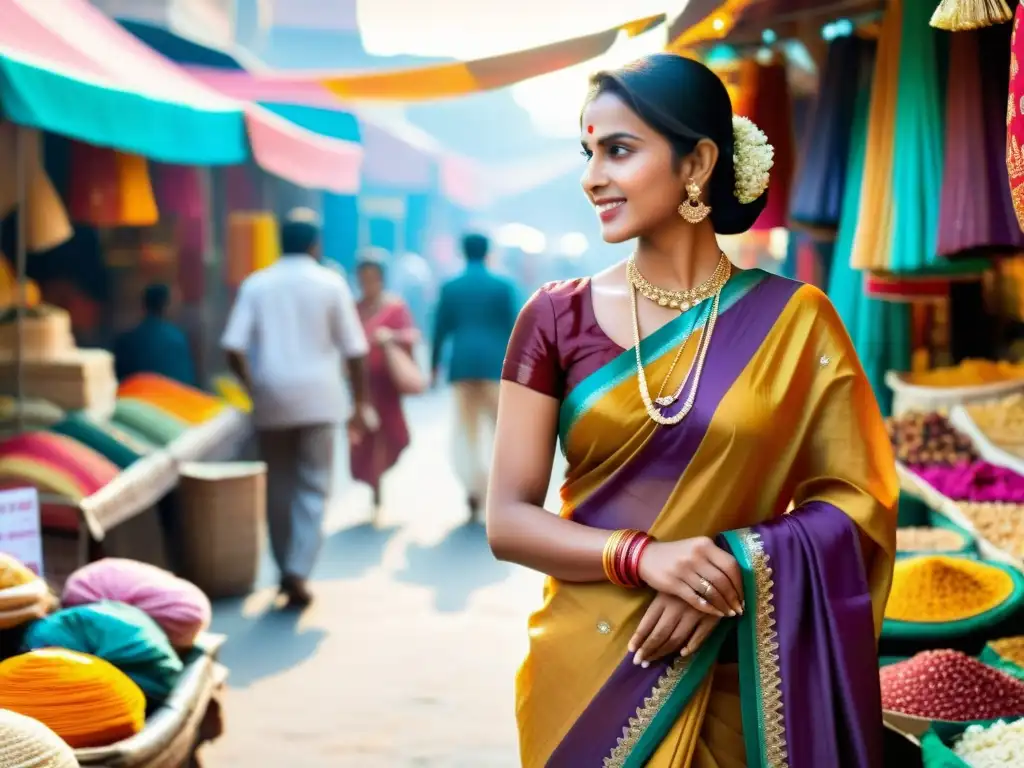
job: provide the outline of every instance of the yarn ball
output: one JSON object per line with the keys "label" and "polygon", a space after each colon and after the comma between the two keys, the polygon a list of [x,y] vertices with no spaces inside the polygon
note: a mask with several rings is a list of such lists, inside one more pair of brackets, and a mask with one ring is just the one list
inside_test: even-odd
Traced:
{"label": "yarn ball", "polygon": [[25,631],[24,646],[28,650],[46,648],[64,648],[104,659],[123,672],[141,688],[151,702],[158,703],[167,699],[183,669],[183,663],[172,647],[164,631],[144,612],[133,606],[111,601],[66,608],[34,623]]}
{"label": "yarn ball", "polygon": [[134,606],[148,615],[163,629],[174,647],[184,649],[192,648],[197,635],[209,627],[212,611],[209,599],[197,586],[161,568],[129,559],[106,558],[87,565],[75,571],[65,583],[62,602],[66,606],[75,606],[111,600]]}
{"label": "yarn ball", "polygon": [[59,648],[49,648],[15,656],[0,663],[0,709],[7,709],[35,719],[46,725],[73,748],[102,747],[123,740],[141,731],[145,722],[146,699],[141,689],[113,665],[99,658]]}
{"label": "yarn ball", "polygon": [[78,768],[78,763],[72,748],[47,726],[39,721],[13,711],[0,709],[0,766],[7,768]]}

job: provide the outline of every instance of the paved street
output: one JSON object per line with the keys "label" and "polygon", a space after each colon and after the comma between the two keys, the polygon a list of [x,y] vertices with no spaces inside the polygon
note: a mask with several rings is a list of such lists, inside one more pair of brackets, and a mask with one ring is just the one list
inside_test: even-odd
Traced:
{"label": "paved street", "polygon": [[274,574],[265,567],[260,589],[247,599],[217,605],[214,628],[230,636],[221,658],[231,669],[225,710],[226,736],[203,752],[207,768],[282,766],[289,768],[514,768],[518,766],[512,696],[513,676],[525,649],[527,615],[540,598],[541,578],[536,574],[496,562],[488,551],[482,527],[465,525],[467,514],[460,489],[448,464],[453,405],[447,393],[433,393],[409,401],[407,410],[414,433],[413,445],[385,485],[385,510],[378,530],[368,524],[369,492],[347,481],[347,455],[339,463],[340,492],[329,519],[327,543],[316,575],[317,604],[299,618],[271,610]]}

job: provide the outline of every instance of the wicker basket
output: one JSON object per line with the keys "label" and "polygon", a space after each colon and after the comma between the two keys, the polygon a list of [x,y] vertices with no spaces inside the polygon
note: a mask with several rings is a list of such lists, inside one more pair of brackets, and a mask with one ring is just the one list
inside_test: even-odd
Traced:
{"label": "wicker basket", "polygon": [[183,533],[182,558],[183,576],[196,584],[212,598],[235,597],[250,594],[256,582],[262,546],[266,503],[266,465],[261,462],[238,462],[234,463],[188,463],[181,465],[179,483]]}
{"label": "wicker basket", "polygon": [[964,387],[933,387],[910,384],[902,373],[890,371],[885,375],[885,383],[893,393],[892,413],[895,417],[911,411],[923,411],[930,412],[947,410],[954,406],[969,403],[996,400],[1017,392],[1024,392],[1024,379]]}

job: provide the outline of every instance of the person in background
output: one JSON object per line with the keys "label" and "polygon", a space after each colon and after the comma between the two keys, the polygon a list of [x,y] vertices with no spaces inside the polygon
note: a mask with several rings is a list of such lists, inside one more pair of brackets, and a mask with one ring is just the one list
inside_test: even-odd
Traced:
{"label": "person in background", "polygon": [[[246,278],[240,287],[222,339],[230,368],[247,389],[253,402],[253,418],[260,449],[268,474],[268,521],[272,552],[281,575],[280,588],[290,607],[304,607],[313,599],[307,584],[322,542],[322,524],[334,468],[335,431],[338,424],[348,418],[349,438],[355,443],[364,437],[374,418],[369,399],[366,361],[368,347],[352,293],[343,278],[319,262],[319,227],[314,213],[301,208],[288,215],[281,228],[282,259]],[[352,404],[346,386],[346,376],[351,387]]]}
{"label": "person in background", "polygon": [[465,271],[442,286],[436,312],[432,353],[432,368],[435,386],[439,379],[442,362],[449,343],[448,376],[454,387],[458,414],[455,467],[467,491],[467,501],[473,520],[478,519],[488,483],[488,472],[481,433],[485,425],[492,433],[497,417],[498,389],[504,355],[518,312],[515,289],[512,282],[491,272],[485,264],[490,242],[482,234],[467,234],[462,243],[466,264]]}
{"label": "person in background", "polygon": [[197,385],[191,349],[184,332],[165,317],[171,302],[171,289],[165,284],[151,284],[144,289],[143,296],[144,318],[136,327],[119,335],[114,342],[115,367],[117,376],[120,382],[135,374],[144,373],[158,374],[191,386]]}
{"label": "person in background", "polygon": [[398,345],[412,361],[413,347],[420,338],[406,303],[397,296],[385,291],[386,252],[380,253],[373,249],[361,258],[356,273],[362,295],[357,307],[365,334],[370,344],[369,362],[370,396],[372,405],[379,418],[379,428],[363,437],[350,451],[350,465],[353,478],[371,486],[375,515],[381,505],[381,478],[395,464],[410,441],[409,431],[402,408],[400,383],[396,382],[388,358],[388,345]]}

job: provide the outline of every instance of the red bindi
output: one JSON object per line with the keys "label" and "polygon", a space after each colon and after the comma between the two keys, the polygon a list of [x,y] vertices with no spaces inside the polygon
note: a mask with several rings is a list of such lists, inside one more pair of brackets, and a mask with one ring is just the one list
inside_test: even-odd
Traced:
{"label": "red bindi", "polygon": [[588,124],[587,129],[588,134],[593,134],[594,130],[594,129],[593,125],[589,125]]}

